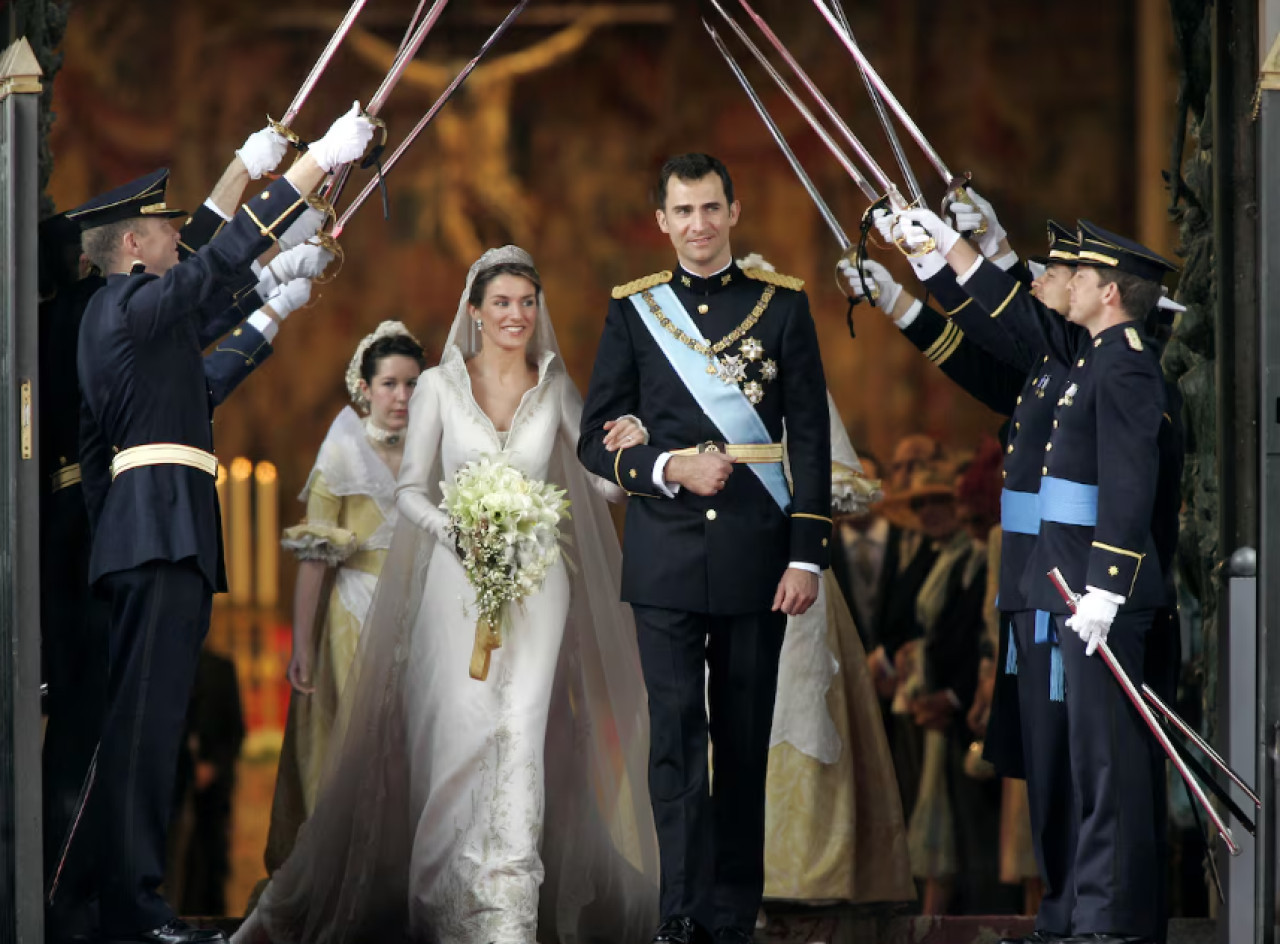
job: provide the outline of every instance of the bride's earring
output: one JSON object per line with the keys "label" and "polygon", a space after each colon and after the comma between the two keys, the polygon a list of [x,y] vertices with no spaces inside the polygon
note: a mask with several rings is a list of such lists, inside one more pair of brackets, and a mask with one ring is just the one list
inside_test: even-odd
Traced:
{"label": "bride's earring", "polygon": [[483,327],[483,323],[482,319],[477,318],[474,322],[475,326],[477,330],[481,330]]}

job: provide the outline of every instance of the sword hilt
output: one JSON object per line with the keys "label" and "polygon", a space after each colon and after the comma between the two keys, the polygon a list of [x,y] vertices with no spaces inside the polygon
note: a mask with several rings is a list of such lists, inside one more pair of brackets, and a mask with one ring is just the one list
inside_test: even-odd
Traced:
{"label": "sword hilt", "polygon": [[[959,202],[980,211],[980,209],[967,191],[971,181],[971,174],[967,171],[961,176],[954,178],[951,182],[943,203],[943,215],[951,215],[954,222],[955,217],[950,211],[950,203]],[[985,215],[981,224],[971,232],[961,232],[962,237],[966,238],[985,235],[988,229]]]}
{"label": "sword hilt", "polygon": [[333,281],[339,274],[345,261],[345,252],[335,237],[322,230],[314,234],[317,244],[334,255],[338,264],[336,269],[330,274],[318,277],[312,280],[314,284],[322,285]]}
{"label": "sword hilt", "polygon": [[305,153],[308,149],[309,143],[300,137],[294,130],[283,123],[275,120],[268,115],[267,118],[269,126],[278,134],[285,138],[291,146],[301,153]]}
{"label": "sword hilt", "polygon": [[[862,254],[858,247],[851,247],[841,254],[837,262],[835,272],[835,277],[841,292],[847,296],[855,305],[864,298],[868,299],[873,305],[877,303],[881,294],[878,283],[872,280],[869,285],[860,264]],[[852,265],[860,280],[863,291],[861,295],[855,298],[849,295],[847,282],[841,277],[840,263],[847,261]]]}

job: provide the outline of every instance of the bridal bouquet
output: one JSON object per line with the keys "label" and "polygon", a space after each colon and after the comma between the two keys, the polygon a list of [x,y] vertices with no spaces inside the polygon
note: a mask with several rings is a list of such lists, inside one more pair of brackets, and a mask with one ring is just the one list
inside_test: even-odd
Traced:
{"label": "bridal bouquet", "polygon": [[480,681],[487,678],[491,651],[501,645],[501,630],[510,604],[518,603],[538,590],[560,554],[560,520],[568,514],[569,503],[564,491],[544,482],[534,480],[502,461],[484,457],[460,468],[451,483],[441,483],[444,497],[440,507],[449,516],[448,531],[456,542],[469,584],[474,588],[479,612],[469,674]]}

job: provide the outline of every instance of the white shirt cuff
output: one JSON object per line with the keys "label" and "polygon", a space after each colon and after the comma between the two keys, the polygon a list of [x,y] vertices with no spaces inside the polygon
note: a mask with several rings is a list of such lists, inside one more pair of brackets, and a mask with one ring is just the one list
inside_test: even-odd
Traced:
{"label": "white shirt cuff", "polygon": [[228,221],[232,218],[222,210],[210,199],[206,199],[204,202],[204,206],[216,213],[219,217],[225,221]]}
{"label": "white shirt cuff", "polygon": [[923,307],[923,304],[918,298],[902,316],[895,320],[895,325],[901,329],[905,329],[915,321]]}
{"label": "white shirt cuff", "polygon": [[248,319],[248,324],[260,332],[268,343],[272,342],[278,331],[278,325],[276,321],[260,309],[252,314]]}
{"label": "white shirt cuff", "polygon": [[964,285],[974,274],[985,260],[980,254],[967,271],[959,275],[956,280],[959,285]]}
{"label": "white shirt cuff", "polygon": [[1018,256],[1015,251],[1011,251],[1003,255],[991,258],[991,262],[1002,270],[1007,272],[1010,269],[1018,262]]}
{"label": "white shirt cuff", "polygon": [[788,564],[789,568],[801,570],[821,576],[821,569],[818,565],[806,562],[799,562],[793,561]]}
{"label": "white shirt cuff", "polygon": [[955,691],[949,688],[944,691],[953,707],[959,709],[963,707],[961,702]]}
{"label": "white shirt cuff", "polygon": [[680,489],[679,485],[675,483],[669,483],[664,480],[664,470],[672,457],[670,453],[664,451],[655,462],[652,473],[652,481],[655,488],[668,498],[674,498]]}

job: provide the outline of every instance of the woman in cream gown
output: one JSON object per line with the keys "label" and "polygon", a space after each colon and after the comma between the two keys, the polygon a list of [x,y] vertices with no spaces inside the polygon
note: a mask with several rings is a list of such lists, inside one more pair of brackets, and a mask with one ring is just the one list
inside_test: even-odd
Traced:
{"label": "woman in cream gown", "polygon": [[[631,615],[618,601],[619,545],[601,496],[620,497],[614,485],[585,474],[573,458],[582,402],[561,361],[532,260],[521,249],[490,250],[473,266],[440,365],[422,374],[410,408],[410,425],[397,495],[400,517],[338,719],[344,736],[327,769],[316,811],[300,833],[294,853],[273,878],[236,939],[286,942],[404,940],[467,944],[643,940],[656,917],[658,858],[646,788],[647,715]],[[535,479],[552,481],[569,492],[572,568],[561,560],[538,592],[514,608],[485,682],[468,676],[476,619],[473,596],[439,508],[439,481],[486,454],[503,460]],[[504,395],[523,388],[513,412],[503,416]]]}
{"label": "woman in cream gown", "polygon": [[[814,605],[804,615],[789,617],[780,660],[766,789],[765,898],[791,901],[868,903],[912,901],[915,897],[900,799],[880,710],[866,666],[866,657],[851,612],[831,571],[826,570]],[[877,484],[866,479],[833,400],[827,395],[831,427],[833,513],[861,513],[878,495]]]}
{"label": "woman in cream gown", "polygon": [[313,809],[336,711],[356,654],[360,631],[367,614],[397,519],[395,493],[408,418],[407,405],[424,365],[423,348],[401,322],[385,321],[359,343],[347,371],[346,386],[353,403],[366,414],[363,418],[349,405],[334,418],[300,497],[306,504],[305,520],[285,530],[280,543],[300,560],[294,599],[293,650],[288,675],[293,690],[284,735],[264,859],[268,873],[274,872],[290,853],[299,827]]}

